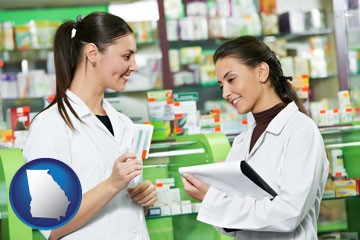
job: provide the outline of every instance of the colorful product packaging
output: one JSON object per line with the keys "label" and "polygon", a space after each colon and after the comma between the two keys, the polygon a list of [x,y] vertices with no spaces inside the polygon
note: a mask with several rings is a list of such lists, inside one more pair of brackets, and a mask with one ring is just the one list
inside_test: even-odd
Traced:
{"label": "colorful product packaging", "polygon": [[357,195],[357,188],[356,181],[353,179],[346,179],[342,180],[338,180],[334,181],[335,187],[335,193],[336,197],[340,197],[355,196]]}

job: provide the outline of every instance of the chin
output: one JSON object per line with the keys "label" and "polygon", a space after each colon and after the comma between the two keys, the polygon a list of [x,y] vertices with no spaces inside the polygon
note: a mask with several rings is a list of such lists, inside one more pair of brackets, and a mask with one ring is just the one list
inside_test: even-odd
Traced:
{"label": "chin", "polygon": [[117,91],[121,92],[125,90],[127,88],[124,86],[122,87],[120,87],[116,89]]}
{"label": "chin", "polygon": [[236,108],[237,113],[240,115],[248,113],[249,111],[244,110],[246,109]]}
{"label": "chin", "polygon": [[122,91],[126,89],[126,84],[125,84],[121,82],[119,82],[115,87],[117,91]]}

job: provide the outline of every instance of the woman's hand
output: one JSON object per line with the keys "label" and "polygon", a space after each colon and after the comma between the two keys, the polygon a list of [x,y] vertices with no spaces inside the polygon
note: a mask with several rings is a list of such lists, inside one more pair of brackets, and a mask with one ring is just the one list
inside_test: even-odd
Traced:
{"label": "woman's hand", "polygon": [[118,192],[126,188],[126,187],[131,180],[137,176],[141,174],[142,166],[140,161],[136,159],[136,155],[128,152],[119,156],[115,161],[113,165],[113,168],[112,173],[109,179],[109,181],[112,187]]}
{"label": "woman's hand", "polygon": [[200,201],[202,201],[204,198],[210,186],[200,181],[196,178],[190,174],[184,174],[182,178],[183,183],[185,190],[189,196]]}
{"label": "woman's hand", "polygon": [[130,198],[135,202],[140,205],[144,207],[148,207],[153,205],[156,200],[156,194],[155,187],[150,180],[146,180],[145,181],[140,183],[137,185],[133,187],[128,188],[128,193]]}

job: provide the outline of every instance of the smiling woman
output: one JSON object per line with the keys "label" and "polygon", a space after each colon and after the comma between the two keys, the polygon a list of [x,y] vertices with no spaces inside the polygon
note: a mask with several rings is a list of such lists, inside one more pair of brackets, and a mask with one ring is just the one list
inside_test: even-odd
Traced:
{"label": "smiling woman", "polygon": [[214,58],[216,73],[220,86],[223,92],[223,98],[232,103],[236,99],[241,98],[245,109],[236,108],[240,114],[251,112],[258,112],[263,111],[276,104],[281,102],[288,103],[294,101],[302,112],[306,112],[291,84],[288,80],[292,80],[292,77],[284,77],[280,62],[273,51],[258,38],[251,36],[245,36],[240,38],[227,42],[220,47],[215,53]]}
{"label": "smiling woman", "polygon": [[45,157],[59,160],[70,166],[78,176],[82,187],[82,201],[78,212],[68,223],[50,231],[41,231],[47,239],[116,239],[120,238],[129,240],[138,239],[145,240],[149,239],[144,216],[144,209],[153,204],[156,199],[155,189],[152,183],[146,180],[131,188],[127,187],[130,181],[141,174],[142,166],[134,154],[128,152],[134,133],[134,125],[128,117],[116,111],[104,98],[104,92],[107,87],[117,91],[124,90],[130,74],[138,70],[135,58],[137,48],[132,29],[122,18],[105,12],[94,12],[85,17],[79,16],[76,21],[68,21],[62,24],[57,30],[54,43],[54,50],[56,77],[56,96],[52,103],[35,117],[31,125],[27,141],[23,151],[24,156],[27,161]]}
{"label": "smiling woman", "polygon": [[202,201],[197,220],[216,226],[223,233],[234,236],[238,239],[275,240],[281,239],[294,240],[298,239],[317,240],[317,219],[319,215],[320,203],[328,173],[328,162],[322,137],[315,123],[303,112],[303,108],[289,81],[293,78],[283,76],[281,64],[269,47],[255,37],[245,36],[227,42],[217,49],[214,56],[216,74],[224,99],[234,106],[239,114],[252,113],[256,123],[235,138],[231,149],[225,161],[237,161],[243,159],[261,176],[265,179],[278,195],[274,198],[266,197],[254,197],[246,194],[238,196],[230,195],[203,182],[189,174],[184,176],[183,181],[185,189],[190,196]]}

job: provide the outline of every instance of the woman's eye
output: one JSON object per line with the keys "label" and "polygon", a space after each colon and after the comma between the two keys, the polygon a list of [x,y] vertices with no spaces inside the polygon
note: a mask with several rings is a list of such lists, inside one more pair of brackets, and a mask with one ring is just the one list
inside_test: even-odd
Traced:
{"label": "woman's eye", "polygon": [[222,91],[223,90],[223,86],[219,86],[220,90]]}
{"label": "woman's eye", "polygon": [[125,56],[125,60],[130,60],[131,56],[130,54]]}
{"label": "woman's eye", "polygon": [[230,83],[234,80],[235,80],[235,78],[231,78],[229,79],[228,80],[229,84]]}

